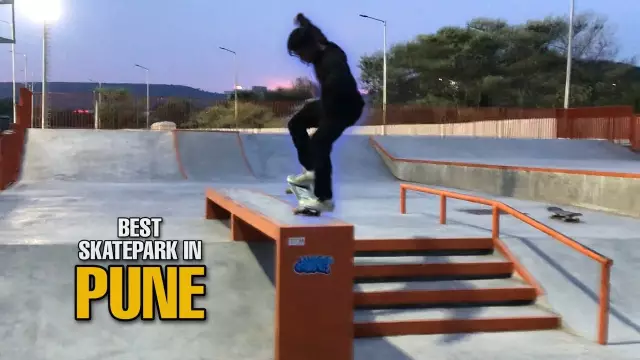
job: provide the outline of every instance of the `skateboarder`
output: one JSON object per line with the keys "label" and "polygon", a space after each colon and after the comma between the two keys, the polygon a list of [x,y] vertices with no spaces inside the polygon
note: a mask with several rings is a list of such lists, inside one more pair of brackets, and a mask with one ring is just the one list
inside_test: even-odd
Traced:
{"label": "skateboarder", "polygon": [[[298,27],[291,32],[287,43],[289,54],[298,57],[303,63],[313,65],[320,88],[319,99],[307,102],[289,121],[288,127],[298,154],[298,160],[305,170],[302,174],[288,176],[287,180],[290,184],[302,186],[313,185],[314,197],[308,200],[304,199],[300,201],[301,206],[322,211],[332,211],[334,207],[332,188],[332,166],[330,157],[333,145],[346,129],[355,124],[361,115],[365,104],[347,62],[347,56],[339,46],[327,39],[320,29],[313,24],[302,14],[298,14],[294,20]],[[318,128],[311,138],[306,131],[310,128]]]}

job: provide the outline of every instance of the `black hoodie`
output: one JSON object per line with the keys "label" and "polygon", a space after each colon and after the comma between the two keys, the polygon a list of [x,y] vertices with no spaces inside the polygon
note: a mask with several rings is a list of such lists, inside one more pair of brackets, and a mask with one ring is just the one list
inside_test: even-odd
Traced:
{"label": "black hoodie", "polygon": [[321,95],[320,99],[325,113],[329,118],[330,121],[339,120],[354,122],[358,119],[362,112],[364,105],[364,101],[358,89],[356,80],[352,74],[347,61],[347,56],[339,46],[332,42],[328,42],[325,48],[319,56],[313,63],[317,79],[321,88]]}

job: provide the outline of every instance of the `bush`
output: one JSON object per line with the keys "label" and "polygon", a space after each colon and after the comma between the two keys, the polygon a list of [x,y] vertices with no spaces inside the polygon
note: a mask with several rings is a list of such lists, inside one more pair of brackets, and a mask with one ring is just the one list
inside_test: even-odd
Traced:
{"label": "bush", "polygon": [[169,121],[177,124],[181,124],[190,120],[196,113],[202,109],[202,107],[197,107],[191,100],[171,97],[156,105],[152,112],[152,115],[155,121]]}
{"label": "bush", "polygon": [[[234,102],[227,102],[229,103],[211,106],[197,113],[185,126],[189,128],[223,128],[232,129],[236,127],[236,123],[234,119]],[[266,107],[251,103],[243,102],[238,102],[238,128],[257,128],[280,127],[284,126],[283,120],[275,116],[272,110]]]}

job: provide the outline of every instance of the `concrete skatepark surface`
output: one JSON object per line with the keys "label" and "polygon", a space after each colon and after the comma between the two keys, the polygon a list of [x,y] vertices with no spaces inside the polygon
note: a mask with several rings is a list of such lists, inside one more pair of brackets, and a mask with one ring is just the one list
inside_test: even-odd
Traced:
{"label": "concrete skatepark surface", "polygon": [[412,136],[376,136],[375,139],[393,156],[399,158],[509,166],[601,171],[632,173],[640,173],[640,155],[634,153],[625,148],[607,141],[593,140],[551,139],[503,139],[458,137]]}
{"label": "concrete skatepark surface", "polygon": [[[0,344],[0,357],[10,359],[236,359],[273,359],[273,280],[270,273],[273,259],[272,244],[251,245],[229,241],[228,229],[223,224],[203,220],[203,194],[205,186],[254,189],[291,202],[293,197],[284,195],[284,177],[298,168],[293,150],[285,135],[243,135],[200,132],[177,132],[178,163],[171,132],[67,130],[29,130],[21,181],[0,195],[0,308],[3,314],[0,330],[7,339]],[[593,294],[597,294],[598,273],[597,265],[512,218],[501,220],[502,238],[546,289],[550,305],[564,317],[570,331],[414,336],[355,340],[355,359],[540,359],[637,359],[640,345],[640,287],[635,277],[640,270],[637,250],[639,221],[585,210],[585,224],[566,224],[549,220],[545,204],[507,198],[499,199],[614,259],[612,282],[611,346],[602,347],[593,342],[596,316]],[[208,308],[208,321],[201,323],[121,323],[109,318],[105,304],[95,305],[93,322],[80,324],[73,320],[73,266],[78,263],[76,243],[82,239],[114,239],[117,216],[164,216],[163,239],[201,239],[206,243],[203,263],[208,266],[207,297],[196,305]],[[448,205],[450,225],[438,225],[438,198],[411,194],[407,215],[398,214],[398,185],[365,137],[353,135],[342,138],[334,153],[338,207],[332,216],[354,224],[357,238],[418,236],[423,237],[488,236],[491,218],[463,211],[478,205],[451,200]]]}

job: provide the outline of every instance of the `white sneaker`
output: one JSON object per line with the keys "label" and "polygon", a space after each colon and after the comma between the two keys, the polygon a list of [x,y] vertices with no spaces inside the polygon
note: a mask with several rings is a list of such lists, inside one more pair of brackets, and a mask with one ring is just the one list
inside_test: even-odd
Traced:
{"label": "white sneaker", "polygon": [[298,175],[291,175],[287,176],[287,182],[294,185],[301,186],[308,186],[312,185],[315,179],[315,173],[312,171],[304,171],[304,172]]}
{"label": "white sneaker", "polygon": [[318,199],[314,197],[312,198],[304,198],[299,201],[299,205],[302,207],[309,208],[315,210],[329,212],[333,211],[335,207],[334,201],[330,199],[322,201],[318,200]]}

